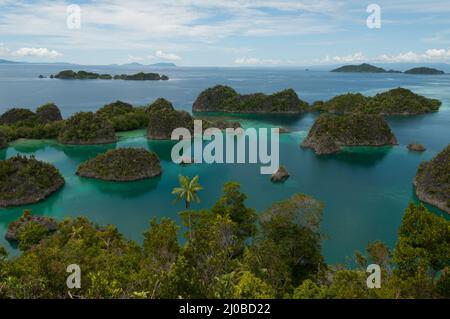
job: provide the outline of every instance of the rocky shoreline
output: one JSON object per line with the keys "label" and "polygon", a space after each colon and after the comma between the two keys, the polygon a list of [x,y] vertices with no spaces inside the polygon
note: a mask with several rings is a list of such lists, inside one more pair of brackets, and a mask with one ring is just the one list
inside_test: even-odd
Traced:
{"label": "rocky shoreline", "polygon": [[41,216],[31,215],[30,211],[25,211],[23,215],[17,220],[12,222],[8,226],[7,231],[5,235],[5,239],[9,241],[19,241],[21,231],[30,223],[35,223],[41,226],[49,233],[56,231],[58,228],[58,222],[52,218]]}
{"label": "rocky shoreline", "polygon": [[421,163],[419,167],[413,183],[415,187],[417,197],[422,201],[438,208],[450,214],[450,144],[446,148],[430,161]]}

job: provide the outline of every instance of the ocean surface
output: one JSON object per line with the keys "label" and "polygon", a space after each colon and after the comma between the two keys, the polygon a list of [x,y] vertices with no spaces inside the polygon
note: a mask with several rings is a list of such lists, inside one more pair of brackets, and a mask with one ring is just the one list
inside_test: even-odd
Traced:
{"label": "ocean surface", "polygon": [[[438,113],[408,117],[389,117],[388,121],[401,145],[393,147],[377,148],[350,148],[334,156],[317,157],[311,150],[301,149],[299,145],[313,123],[316,115],[307,114],[300,117],[288,116],[246,116],[241,119],[244,127],[287,127],[293,132],[280,136],[280,163],[286,166],[291,176],[285,184],[272,184],[268,175],[259,175],[260,164],[200,164],[182,167],[172,163],[170,157],[172,141],[147,141],[144,130],[122,133],[116,145],[90,146],[63,146],[52,140],[46,141],[23,140],[12,143],[9,148],[0,151],[0,159],[5,159],[18,154],[35,154],[37,158],[54,164],[64,175],[66,183],[63,189],[45,201],[34,205],[0,210],[0,243],[13,254],[18,253],[4,238],[8,223],[18,218],[26,207],[35,213],[61,219],[67,216],[86,216],[99,224],[115,224],[127,238],[140,241],[150,218],[166,216],[179,220],[177,212],[183,209],[183,204],[173,204],[172,188],[177,185],[179,174],[193,176],[198,174],[205,189],[200,193],[202,202],[192,208],[209,208],[220,196],[223,182],[238,181],[248,197],[247,204],[261,212],[274,202],[288,198],[298,191],[313,196],[325,204],[322,231],[326,238],[323,245],[323,252],[328,263],[345,263],[358,250],[363,251],[369,241],[381,240],[393,247],[404,210],[410,201],[416,201],[412,184],[419,162],[430,159],[450,143],[450,75],[431,76],[396,74],[346,74],[298,69],[208,68],[170,68],[164,69],[127,67],[81,67],[50,65],[0,65],[0,113],[12,107],[35,108],[49,101],[56,102],[65,118],[78,111],[93,111],[110,102],[121,100],[137,105],[147,105],[157,98],[163,97],[173,102],[176,108],[190,111],[194,100],[201,91],[216,84],[230,85],[241,93],[261,92],[270,93],[292,87],[301,98],[309,102],[327,99],[346,92],[359,92],[369,95],[401,86],[428,97],[439,99],[444,103]],[[157,152],[162,161],[163,173],[159,179],[129,183],[112,183],[80,178],[75,175],[77,165],[97,154],[116,147],[142,147]],[[39,75],[47,76],[68,68],[114,74],[154,71],[170,76],[170,81],[70,81],[38,79]],[[421,154],[408,152],[405,145],[414,141],[426,144],[427,151]],[[437,214],[446,215],[434,209]]]}

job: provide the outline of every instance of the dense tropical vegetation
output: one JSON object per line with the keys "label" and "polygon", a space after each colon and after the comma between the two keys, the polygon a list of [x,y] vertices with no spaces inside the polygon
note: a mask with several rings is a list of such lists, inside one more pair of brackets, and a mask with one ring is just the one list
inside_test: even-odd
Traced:
{"label": "dense tropical vegetation", "polygon": [[372,97],[367,97],[359,93],[349,93],[336,96],[326,102],[320,101],[315,102],[310,110],[315,111],[341,114],[356,113],[392,115],[405,115],[420,114],[438,111],[441,105],[441,101],[434,99],[430,99],[414,93],[408,89],[400,88],[396,88],[376,95]]}
{"label": "dense tropical vegetation", "polygon": [[84,145],[95,144],[102,144],[113,143],[117,140],[113,126],[108,121],[97,115],[91,112],[78,112],[67,120],[66,121],[63,128],[60,132],[58,138],[59,141],[64,144]]}
{"label": "dense tropical vegetation", "polygon": [[53,165],[36,160],[33,156],[28,158],[18,155],[6,160],[0,161],[0,207],[4,207],[15,206],[33,203],[43,200],[61,188],[64,184],[64,179],[57,169]]}
{"label": "dense tropical vegetation", "polygon": [[117,101],[112,103],[108,104],[97,110],[96,114],[106,120],[109,121],[116,131],[128,131],[147,127],[149,119],[146,107],[134,107],[130,104],[125,102]]}
{"label": "dense tropical vegetation", "polygon": [[200,93],[193,105],[193,112],[218,112],[241,113],[276,113],[297,114],[308,111],[308,103],[301,101],[293,89],[289,89],[269,95],[261,93],[248,94],[244,95],[238,94],[235,90],[230,87],[221,85],[217,85]]}
{"label": "dense tropical vegetation", "polygon": [[0,116],[0,133],[6,136],[8,141],[13,141],[20,138],[37,139],[49,139],[57,137],[63,125],[62,117],[59,109],[54,103],[48,103],[37,108],[35,112],[27,109],[15,108],[8,110]]}
{"label": "dense tropical vegetation", "polygon": [[342,146],[373,146],[396,145],[397,141],[387,122],[379,115],[358,114],[338,115],[324,113],[320,115],[315,122],[309,132],[307,137],[302,143],[302,147],[313,148],[318,155],[325,154],[331,154],[340,151]]}
{"label": "dense tropical vegetation", "polygon": [[149,120],[148,124],[147,135],[148,139],[162,140],[171,139],[171,136],[174,129],[179,128],[186,128],[192,132],[194,127],[194,119],[188,112],[184,111],[175,110],[170,102],[164,99],[159,99],[149,106],[148,111]]}
{"label": "dense tropical vegetation", "polygon": [[8,142],[7,138],[4,133],[3,134],[1,130],[0,133],[0,149],[6,148],[8,146]]}
{"label": "dense tropical vegetation", "polygon": [[[405,211],[396,246],[392,251],[382,242],[369,243],[366,254],[357,252],[355,256],[356,267],[350,268],[340,265],[327,265],[321,253],[321,247],[324,236],[320,231],[323,204],[305,194],[296,194],[287,200],[276,203],[259,215],[245,204],[246,197],[237,183],[226,183],[223,194],[212,208],[198,211],[188,210],[180,213],[184,226],[188,226],[188,216],[191,216],[191,228],[181,228],[170,218],[152,219],[144,237],[142,246],[125,238],[114,226],[101,227],[82,217],[60,221],[56,231],[50,232],[40,224],[29,220],[19,228],[18,242],[22,255],[8,259],[5,250],[0,248],[0,298],[240,298],[450,298],[450,221],[433,214],[422,206],[410,205]],[[368,263],[376,263],[382,267],[382,284],[380,289],[368,289],[366,268]],[[68,289],[66,266],[76,263],[82,268],[81,289]],[[177,236],[181,229],[186,230],[185,239],[181,242]]]}
{"label": "dense tropical vegetation", "polygon": [[125,148],[123,149],[114,149],[98,155],[96,157],[85,162],[80,165],[77,170],[77,175],[84,177],[113,181],[132,181],[150,178],[161,175],[161,168],[160,161],[156,153],[148,151],[144,149]]}

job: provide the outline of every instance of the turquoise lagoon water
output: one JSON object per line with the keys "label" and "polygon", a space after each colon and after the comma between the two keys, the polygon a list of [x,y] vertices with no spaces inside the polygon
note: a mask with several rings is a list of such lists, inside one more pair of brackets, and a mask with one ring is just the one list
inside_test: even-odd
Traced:
{"label": "turquoise lagoon water", "polygon": [[[314,121],[315,115],[307,114],[301,117],[283,116],[274,117],[260,116],[247,116],[240,118],[245,127],[266,127],[281,126],[289,128],[293,131],[280,137],[280,162],[288,168],[292,177],[284,184],[272,184],[267,176],[259,174],[260,165],[239,164],[231,165],[226,164],[179,166],[171,163],[170,154],[173,141],[147,141],[144,130],[118,134],[121,138],[117,144],[98,146],[63,146],[54,141],[41,141],[23,140],[12,143],[8,149],[0,151],[0,159],[5,159],[17,154],[35,155],[38,159],[52,163],[61,171],[67,181],[65,187],[45,201],[34,205],[0,210],[0,244],[8,248],[13,254],[18,253],[3,238],[9,222],[19,217],[25,208],[31,208],[34,213],[60,218],[83,215],[101,224],[114,224],[129,238],[140,241],[150,218],[166,216],[178,219],[177,212],[183,208],[183,204],[173,204],[171,190],[177,183],[177,175],[182,174],[192,176],[198,174],[205,189],[200,195],[203,201],[194,208],[210,207],[220,197],[222,184],[230,180],[240,182],[243,190],[248,196],[248,205],[262,211],[275,201],[286,199],[296,192],[306,193],[325,203],[322,231],[326,236],[323,252],[329,263],[342,263],[357,250],[363,250],[369,241],[380,240],[394,246],[403,211],[410,201],[416,201],[412,184],[412,180],[421,161],[430,159],[450,142],[450,76],[411,76],[400,74],[342,74],[285,69],[178,68],[157,70],[172,78],[167,82],[82,81],[38,80],[38,74],[48,75],[68,67],[58,66],[21,65],[9,66],[2,65],[0,69],[0,112],[15,106],[36,107],[48,101],[55,101],[61,108],[65,117],[79,110],[94,110],[109,102],[119,99],[138,105],[148,104],[157,97],[164,97],[172,101],[177,108],[189,110],[195,98],[202,90],[215,84],[231,85],[242,93],[260,91],[269,93],[289,87],[295,88],[300,97],[310,102],[350,91],[371,94],[402,85],[424,95],[442,100],[444,104],[438,113],[404,118],[394,117],[387,119],[399,141],[400,146],[381,148],[349,148],[337,155],[318,157],[310,150],[301,149],[299,145]],[[142,147],[157,152],[162,161],[163,175],[158,179],[129,183],[112,183],[80,178],[75,175],[76,166],[97,154],[116,147]],[[109,67],[82,67],[81,69],[114,73],[130,73],[138,70]],[[408,152],[406,145],[413,141],[424,143],[429,150],[422,154]]]}

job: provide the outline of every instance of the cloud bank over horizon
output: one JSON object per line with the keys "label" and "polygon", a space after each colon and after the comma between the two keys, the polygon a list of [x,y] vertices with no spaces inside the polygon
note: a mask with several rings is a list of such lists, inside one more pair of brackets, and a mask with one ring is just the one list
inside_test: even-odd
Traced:
{"label": "cloud bank over horizon", "polygon": [[[201,66],[291,66],[370,62],[397,63],[450,63],[450,7],[447,0],[432,0],[425,3],[419,0],[375,1],[381,11],[381,29],[369,29],[365,23],[370,14],[366,11],[368,3],[354,0],[345,1],[319,0],[174,0],[154,1],[132,0],[127,1],[111,0],[56,1],[0,0],[0,58],[42,62],[61,61],[83,64],[91,64],[175,62],[180,65]],[[70,27],[71,20],[80,16],[75,27]]]}

